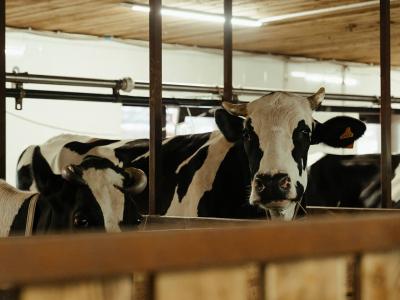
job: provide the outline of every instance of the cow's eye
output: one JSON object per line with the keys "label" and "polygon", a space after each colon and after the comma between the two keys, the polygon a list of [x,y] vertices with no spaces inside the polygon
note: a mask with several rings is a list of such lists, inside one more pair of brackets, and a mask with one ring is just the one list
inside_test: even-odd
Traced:
{"label": "cow's eye", "polygon": [[79,228],[87,228],[89,225],[89,221],[86,215],[83,214],[79,212],[78,212],[74,214],[73,223],[74,227]]}
{"label": "cow's eye", "polygon": [[304,135],[309,135],[310,133],[310,129],[306,128],[306,129],[301,130],[301,133]]}

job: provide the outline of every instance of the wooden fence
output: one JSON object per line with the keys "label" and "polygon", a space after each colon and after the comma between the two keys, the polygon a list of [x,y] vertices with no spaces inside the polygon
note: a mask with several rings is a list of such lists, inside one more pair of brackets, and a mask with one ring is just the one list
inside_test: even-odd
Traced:
{"label": "wooden fence", "polygon": [[88,234],[65,236],[46,236],[30,238],[12,238],[0,240],[0,287],[9,291],[1,299],[139,299],[175,300],[180,299],[263,299],[271,300],[298,299],[400,299],[400,215],[386,212],[381,214],[328,216],[291,222],[235,221],[230,220],[165,218],[149,217],[141,228],[137,231],[120,234]]}

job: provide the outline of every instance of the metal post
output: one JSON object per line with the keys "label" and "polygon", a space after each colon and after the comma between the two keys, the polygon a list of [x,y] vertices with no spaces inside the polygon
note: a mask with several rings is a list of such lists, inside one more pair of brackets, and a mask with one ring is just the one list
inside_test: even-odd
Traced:
{"label": "metal post", "polygon": [[162,121],[162,51],[161,10],[161,0],[150,0],[150,13],[149,24],[150,28],[149,32],[150,50],[150,149],[149,172],[149,214],[156,214],[156,201],[157,197],[160,193],[161,169]]}
{"label": "metal post", "polygon": [[6,179],[6,113],[5,80],[5,0],[0,0],[0,178]]}
{"label": "metal post", "polygon": [[224,14],[225,18],[224,27],[224,91],[223,100],[228,101],[232,101],[232,25],[231,21],[232,17],[232,0],[224,0]]}
{"label": "metal post", "polygon": [[380,58],[381,80],[381,111],[380,115],[381,127],[381,175],[382,207],[387,208],[392,206],[391,191],[391,178],[392,172],[391,159],[391,104],[390,71],[390,0],[380,0]]}

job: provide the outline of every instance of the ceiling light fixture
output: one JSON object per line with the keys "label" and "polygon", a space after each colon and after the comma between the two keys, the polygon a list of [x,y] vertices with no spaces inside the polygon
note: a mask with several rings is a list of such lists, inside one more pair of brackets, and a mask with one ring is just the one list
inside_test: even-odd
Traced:
{"label": "ceiling light fixture", "polygon": [[[167,7],[162,7],[161,12],[162,16],[170,16],[184,19],[188,19],[202,21],[206,22],[221,23],[221,24],[225,22],[225,17],[222,15],[202,12],[190,10],[186,10]],[[263,23],[258,20],[248,18],[234,17],[231,20],[232,25],[238,26],[249,27],[260,27]],[[133,3],[123,3],[124,5],[130,7],[132,11],[144,12],[148,13],[150,11],[150,7],[148,5]]]}
{"label": "ceiling light fixture", "polygon": [[[347,10],[362,8],[379,4],[380,0],[374,0],[372,1],[368,1],[364,2],[341,5],[325,8],[313,10],[304,11],[293,13],[274,16],[263,18],[259,20],[264,23],[268,23],[285,20],[316,15],[331,13],[340,11]],[[392,2],[396,0],[391,0]]]}

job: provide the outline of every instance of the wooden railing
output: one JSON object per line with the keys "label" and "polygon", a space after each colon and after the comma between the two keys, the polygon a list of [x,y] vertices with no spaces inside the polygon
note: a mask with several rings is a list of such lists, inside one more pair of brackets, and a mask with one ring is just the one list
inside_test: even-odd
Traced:
{"label": "wooden railing", "polygon": [[[238,221],[209,219],[203,220],[174,218],[167,219],[149,217],[145,225],[137,231],[118,234],[90,234],[36,237],[32,238],[11,238],[0,240],[0,286],[19,287],[21,299],[45,299],[50,290],[60,295],[67,292],[66,285],[73,289],[83,284],[73,281],[82,280],[85,284],[85,295],[96,290],[94,298],[137,299],[381,299],[400,299],[400,216],[396,214],[378,214],[325,217],[291,222]],[[118,296],[110,294],[104,291],[117,291]],[[102,297],[93,286],[100,287]],[[79,299],[89,299],[75,295]],[[126,297],[121,298],[121,291]],[[159,224],[152,227],[150,223]]]}

